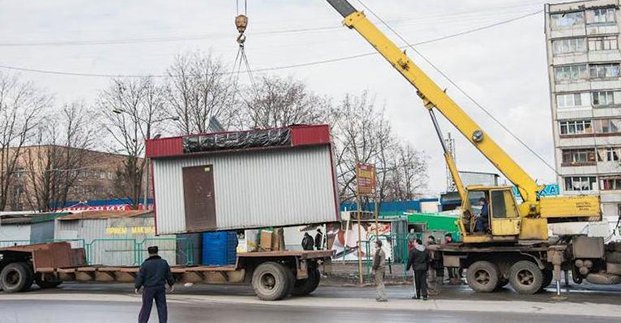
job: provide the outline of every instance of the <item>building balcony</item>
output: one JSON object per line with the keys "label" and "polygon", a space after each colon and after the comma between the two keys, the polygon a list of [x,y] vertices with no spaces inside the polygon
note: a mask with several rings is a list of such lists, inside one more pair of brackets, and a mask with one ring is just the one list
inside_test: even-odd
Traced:
{"label": "building balcony", "polygon": [[603,24],[587,24],[586,27],[586,35],[590,36],[605,35],[611,35],[618,34],[619,32],[619,28],[617,24],[618,23],[607,23]]}
{"label": "building balcony", "polygon": [[578,167],[591,166],[595,166],[598,164],[594,161],[590,162],[563,162],[561,163],[561,167]]}

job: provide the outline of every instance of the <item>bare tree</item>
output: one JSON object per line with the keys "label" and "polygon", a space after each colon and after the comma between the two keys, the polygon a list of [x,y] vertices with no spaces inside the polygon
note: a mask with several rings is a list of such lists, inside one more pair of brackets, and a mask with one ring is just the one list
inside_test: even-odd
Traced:
{"label": "bare tree", "polygon": [[7,204],[10,195],[14,195],[15,192],[11,192],[12,185],[17,169],[17,161],[23,147],[31,137],[35,128],[39,121],[39,117],[42,111],[49,107],[51,103],[51,98],[36,88],[31,82],[27,82],[20,80],[18,76],[7,74],[0,72],[0,210],[4,210]]}
{"label": "bare tree", "polygon": [[282,127],[294,124],[315,123],[325,122],[330,113],[330,102],[327,98],[319,96],[311,92],[303,82],[295,80],[291,77],[287,78],[283,78],[276,76],[266,76],[261,78],[255,88],[249,88],[245,90],[246,97],[251,98],[243,103],[244,109],[245,123],[246,127],[257,128],[271,128]]}
{"label": "bare tree", "polygon": [[341,201],[352,200],[355,196],[356,188],[355,183],[356,179],[355,168],[356,163],[368,163],[375,164],[379,173],[382,169],[379,160],[382,155],[382,148],[392,145],[391,130],[384,115],[383,110],[377,111],[373,99],[368,99],[368,93],[364,92],[359,96],[346,95],[336,112],[338,116],[332,130],[335,144],[337,174]]}
{"label": "bare tree", "polygon": [[87,149],[91,148],[95,134],[95,130],[91,122],[94,114],[81,103],[72,103],[63,107],[46,117],[44,121],[36,128],[36,136],[33,142],[34,146],[29,147],[20,155],[20,163],[26,170],[26,176],[27,181],[23,187],[30,207],[35,210],[48,211],[64,205],[67,201],[69,192],[75,185],[80,174],[90,167],[93,161],[88,159]]}
{"label": "bare tree", "polygon": [[163,129],[163,122],[169,119],[166,108],[165,91],[163,87],[155,83],[151,77],[136,79],[115,79],[109,87],[100,93],[98,103],[102,110],[103,118],[107,121],[105,126],[107,131],[113,139],[115,146],[109,149],[127,156],[123,166],[117,170],[115,187],[118,195],[127,197],[131,202],[134,209],[138,206],[142,192],[146,162],[143,157],[145,150],[145,140],[149,139]]}
{"label": "bare tree", "polygon": [[424,153],[417,151],[410,143],[402,143],[396,147],[390,154],[391,160],[388,165],[389,170],[386,174],[386,182],[382,194],[380,195],[382,200],[397,201],[411,200],[415,198],[420,197],[421,193],[420,191],[427,186],[427,162]]}
{"label": "bare tree", "polygon": [[175,125],[178,131],[183,134],[200,133],[207,132],[210,118],[215,116],[226,128],[237,124],[238,117],[236,97],[237,87],[233,76],[227,72],[227,67],[219,60],[199,52],[179,55],[167,71],[169,81],[167,87],[167,100],[171,107],[171,115],[179,118]]}
{"label": "bare tree", "polygon": [[359,96],[346,95],[340,105],[332,113],[333,124],[332,129],[335,145],[337,176],[341,201],[352,200],[356,195],[356,178],[355,167],[356,163],[367,163],[375,165],[377,174],[377,195],[381,201],[410,198],[418,195],[418,190],[426,185],[426,181],[420,181],[426,178],[426,164],[422,153],[415,150],[409,145],[400,144],[398,139],[393,133],[389,121],[386,117],[383,109],[376,109],[374,99],[368,97],[368,93],[364,92]]}

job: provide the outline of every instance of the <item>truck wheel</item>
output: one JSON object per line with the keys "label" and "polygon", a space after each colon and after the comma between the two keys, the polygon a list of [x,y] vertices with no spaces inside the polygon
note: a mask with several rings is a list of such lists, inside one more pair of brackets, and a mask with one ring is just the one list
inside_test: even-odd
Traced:
{"label": "truck wheel", "polygon": [[286,271],[289,270],[280,264],[273,262],[266,262],[261,264],[254,270],[252,278],[252,285],[255,292],[259,299],[271,301],[279,300],[287,296],[290,286],[289,276]]}
{"label": "truck wheel", "polygon": [[546,269],[544,270],[543,271],[543,280],[540,290],[539,288],[539,292],[540,292],[544,291],[546,287],[547,287],[552,283],[553,279],[553,271],[551,270]]}
{"label": "truck wheel", "polygon": [[519,294],[529,294],[529,295],[537,293],[541,289],[544,279],[544,275],[541,269],[533,262],[526,260],[522,260],[511,266],[509,278],[511,285]]}
{"label": "truck wheel", "polygon": [[62,281],[58,279],[55,277],[43,277],[43,274],[37,274],[35,277],[35,281],[38,286],[42,289],[56,288],[57,287],[62,284]]}
{"label": "truck wheel", "polygon": [[31,270],[26,263],[11,263],[4,267],[0,273],[0,285],[2,285],[4,292],[11,293],[17,292],[24,291],[30,288],[33,282],[33,275]]}
{"label": "truck wheel", "polygon": [[321,276],[319,270],[316,268],[309,268],[308,277],[307,279],[297,280],[292,291],[292,295],[297,296],[303,296],[307,295],[311,293],[318,287],[320,280]]}
{"label": "truck wheel", "polygon": [[488,261],[477,261],[470,265],[467,270],[467,282],[471,289],[477,292],[483,292],[488,293],[494,291],[499,281],[499,271],[498,267],[494,264]]}

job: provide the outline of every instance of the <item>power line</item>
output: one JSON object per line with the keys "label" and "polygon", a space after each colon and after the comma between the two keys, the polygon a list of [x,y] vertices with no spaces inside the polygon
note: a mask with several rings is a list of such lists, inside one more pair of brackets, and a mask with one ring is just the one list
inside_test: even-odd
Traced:
{"label": "power line", "polygon": [[[13,70],[18,71],[45,74],[68,76],[89,77],[120,78],[134,78],[149,77],[164,78],[171,77],[171,75],[165,74],[115,74],[87,73],[60,71],[22,67],[6,65],[0,65],[1,69]],[[258,73],[276,71],[304,67],[319,65],[378,55],[376,51],[334,58],[314,61],[296,64],[255,69],[251,71]],[[405,49],[411,46],[428,44],[465,35],[492,28],[513,22],[532,16],[539,14],[542,10],[534,12],[509,19],[448,35],[411,44],[407,46],[402,46],[401,49]],[[234,74],[240,71],[229,71],[218,74],[229,75]]]}
{"label": "power line", "polygon": [[[470,95],[438,67],[413,46],[415,45],[408,42],[405,38],[374,12],[374,11],[364,4],[362,0],[357,1],[383,24],[411,49],[417,54],[435,70],[440,74],[461,93],[465,96],[494,121],[499,125],[511,136],[554,172],[559,176],[560,175],[553,166],[548,163],[544,158],[528,145],[499,120],[488,110]],[[543,11],[541,10],[537,12],[537,14]]]}
{"label": "power line", "polygon": [[[121,45],[147,43],[176,42],[183,41],[193,41],[204,40],[217,35],[225,36],[225,34],[208,33],[206,34],[175,36],[141,37],[121,39],[95,40],[76,40],[29,42],[0,42],[0,47],[43,47],[82,46],[105,45]],[[342,30],[342,26],[329,26],[305,28],[296,28],[290,29],[253,32],[252,35],[263,35],[284,34],[323,31]],[[476,15],[481,15],[482,11],[469,12],[471,11],[463,11],[447,15],[438,15],[432,18],[435,24],[440,19],[447,19],[456,20],[452,17]],[[424,18],[392,20],[393,23],[398,23],[410,20],[415,20],[414,24],[429,24],[420,20],[431,17],[424,17]],[[533,6],[535,4],[522,5],[505,7],[498,7],[493,9],[498,9]],[[481,18],[476,16],[472,18]]]}

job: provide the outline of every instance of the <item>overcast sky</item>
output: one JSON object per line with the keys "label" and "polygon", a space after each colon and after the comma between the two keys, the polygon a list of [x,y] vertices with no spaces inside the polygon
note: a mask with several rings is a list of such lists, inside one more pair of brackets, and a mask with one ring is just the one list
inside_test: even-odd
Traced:
{"label": "overcast sky", "polygon": [[[10,1],[0,0],[0,65],[54,71],[101,74],[162,74],[177,53],[196,50],[210,51],[228,63],[233,63],[237,49],[234,19],[237,13],[235,0],[197,0],[187,1],[137,0],[133,1],[49,0]],[[549,162],[553,164],[553,146],[546,60],[543,12],[539,14],[471,34],[417,46],[419,50]],[[253,69],[277,67],[344,57],[374,51],[355,32],[341,26],[341,17],[324,0],[248,0],[247,56]],[[374,94],[379,105],[384,105],[397,135],[427,154],[430,167],[429,192],[445,191],[445,168],[441,150],[428,116],[413,88],[378,55],[336,62],[274,71],[269,73],[298,78],[306,82],[313,91],[334,97],[337,102],[347,93],[357,94],[367,89]],[[546,1],[522,0],[407,0],[364,0],[366,4],[411,42],[415,43],[495,23],[542,10]],[[554,183],[554,173],[436,74],[427,64],[420,64],[497,141],[540,183]],[[97,92],[108,84],[109,78],[69,76],[22,72],[22,76],[55,95],[57,104],[77,100],[93,102]],[[443,130],[457,137],[457,158],[459,170],[496,172],[493,166],[447,123],[442,121]],[[91,44],[95,41],[133,40],[146,38],[155,40],[151,42],[129,42],[121,44]],[[14,46],[46,42],[62,43],[33,46]],[[64,43],[74,41],[83,42],[78,45]],[[356,7],[361,7],[356,0],[351,1]]]}

